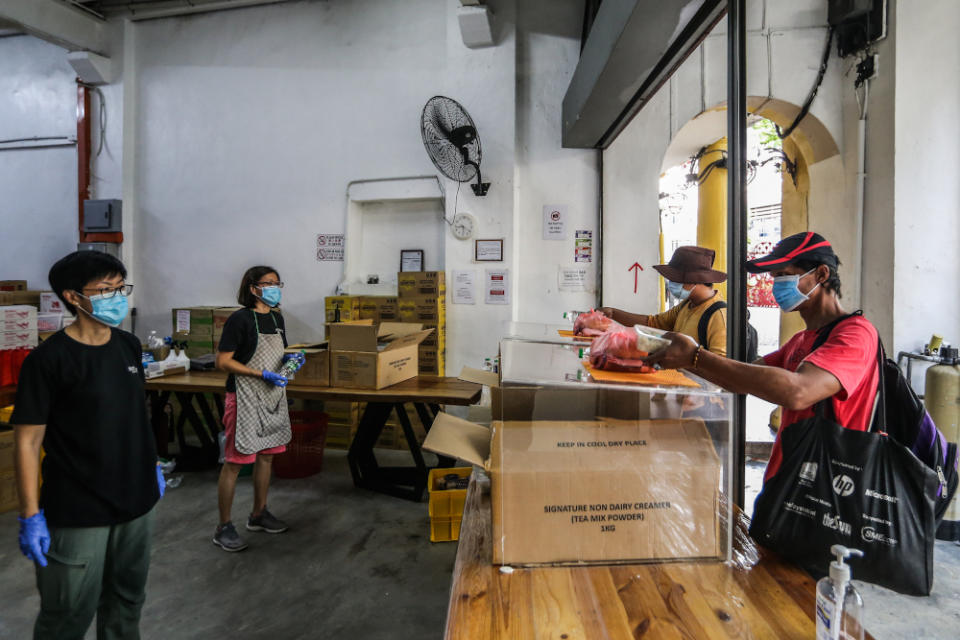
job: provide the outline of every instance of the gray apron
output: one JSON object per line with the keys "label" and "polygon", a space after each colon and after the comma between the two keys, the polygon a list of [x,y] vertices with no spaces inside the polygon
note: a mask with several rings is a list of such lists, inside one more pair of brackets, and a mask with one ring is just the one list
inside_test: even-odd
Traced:
{"label": "gray apron", "polygon": [[[238,452],[248,455],[289,443],[292,436],[285,388],[277,386],[258,377],[237,375],[236,380],[237,419],[234,446]],[[284,351],[283,339],[271,312],[277,332],[272,334],[260,334],[255,311],[251,310],[253,314],[257,338],[257,347],[247,366],[255,370],[277,371],[280,367]]]}

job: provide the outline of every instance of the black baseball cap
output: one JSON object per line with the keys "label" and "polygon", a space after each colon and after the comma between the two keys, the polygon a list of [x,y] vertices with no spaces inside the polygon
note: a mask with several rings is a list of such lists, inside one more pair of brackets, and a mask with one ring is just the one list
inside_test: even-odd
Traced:
{"label": "black baseball cap", "polygon": [[811,231],[807,231],[792,235],[781,240],[774,248],[770,254],[746,262],[746,271],[753,273],[760,273],[775,270],[800,261],[805,261],[828,265],[836,269],[839,263],[838,259],[829,242],[819,234]]}

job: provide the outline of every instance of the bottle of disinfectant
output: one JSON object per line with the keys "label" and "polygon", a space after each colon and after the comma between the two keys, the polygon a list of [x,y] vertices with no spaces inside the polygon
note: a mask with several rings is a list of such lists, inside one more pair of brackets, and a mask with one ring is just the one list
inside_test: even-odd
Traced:
{"label": "bottle of disinfectant", "polygon": [[859,593],[852,584],[850,567],[843,562],[848,557],[863,557],[863,552],[840,545],[832,545],[831,552],[838,558],[830,564],[829,575],[818,581],[816,592],[816,640],[864,640],[863,613],[863,601]]}

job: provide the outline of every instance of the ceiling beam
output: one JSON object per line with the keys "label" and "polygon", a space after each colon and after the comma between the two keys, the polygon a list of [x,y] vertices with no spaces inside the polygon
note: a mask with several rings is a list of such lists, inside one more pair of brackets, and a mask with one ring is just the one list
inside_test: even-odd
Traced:
{"label": "ceiling beam", "polygon": [[107,55],[107,36],[104,22],[80,10],[53,0],[4,0],[0,5],[0,20],[13,23],[27,33],[72,51],[90,51],[102,55]]}

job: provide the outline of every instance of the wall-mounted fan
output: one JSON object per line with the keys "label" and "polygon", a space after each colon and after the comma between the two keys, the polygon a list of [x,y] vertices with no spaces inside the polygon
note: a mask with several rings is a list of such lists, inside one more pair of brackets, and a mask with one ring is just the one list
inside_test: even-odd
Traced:
{"label": "wall-mounted fan", "polygon": [[461,104],[450,98],[442,96],[436,96],[429,99],[423,110],[421,120],[421,130],[424,146],[436,168],[448,178],[460,182],[468,182],[475,177],[477,181],[471,186],[476,196],[485,196],[491,184],[482,182],[480,167],[482,152],[477,130],[472,119]]}

